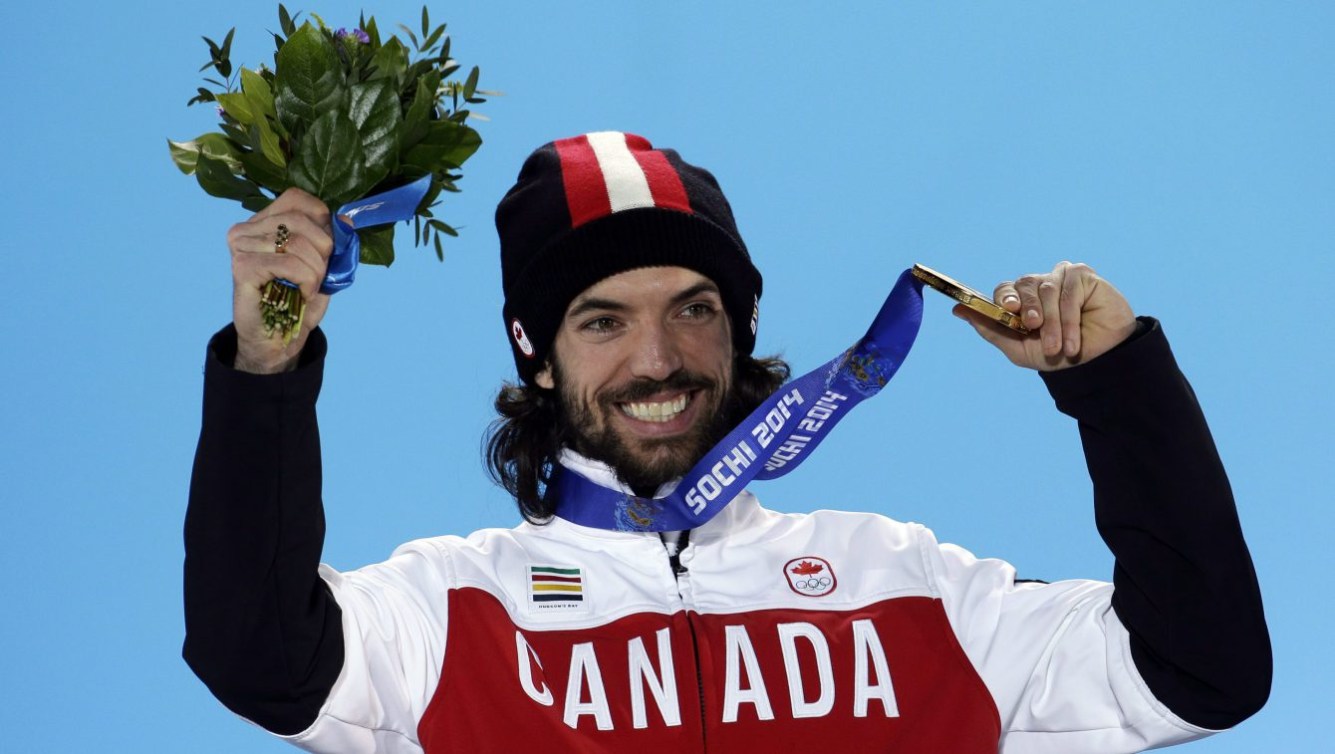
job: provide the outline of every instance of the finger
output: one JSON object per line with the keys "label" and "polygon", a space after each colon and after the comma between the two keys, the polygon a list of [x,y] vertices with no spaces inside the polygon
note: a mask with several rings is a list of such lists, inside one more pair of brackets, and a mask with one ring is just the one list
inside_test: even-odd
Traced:
{"label": "finger", "polygon": [[[253,242],[238,249],[233,256],[234,264],[247,264],[249,269],[267,269],[271,271],[270,278],[281,277],[291,282],[298,283],[303,293],[309,296],[317,290],[326,273],[326,261],[306,238],[300,237],[289,240],[285,253],[276,254],[261,242]],[[298,278],[288,277],[287,273],[294,269],[294,265],[298,265],[302,272]],[[307,280],[316,282],[308,285]]]}
{"label": "finger", "polygon": [[1061,283],[1065,270],[1059,266],[1051,274],[1043,276],[1038,285],[1038,292],[1043,318],[1040,334],[1043,354],[1049,357],[1058,355],[1062,348],[1062,313],[1060,305]]}
{"label": "finger", "polygon": [[1072,265],[1064,263],[1065,267],[1060,296],[1060,313],[1062,324],[1063,349],[1065,357],[1074,358],[1079,355],[1081,347],[1081,330],[1083,306],[1087,297],[1087,283],[1089,279],[1090,268],[1082,264]]}
{"label": "finger", "polygon": [[[229,243],[232,253],[234,267],[238,262],[238,257],[244,255],[286,260],[280,265],[275,260],[270,277],[280,277],[298,283],[305,295],[312,295],[317,288],[305,282],[313,275],[317,281],[322,280],[326,271],[329,252],[332,248],[332,241],[325,230],[316,226],[304,215],[294,214],[274,215],[259,223],[237,225],[229,233]],[[275,244],[280,219],[290,221],[298,230],[289,229],[287,242],[281,247],[281,254]],[[278,270],[291,270],[288,259],[295,260],[308,268],[309,274],[304,274],[297,278],[289,278]],[[266,262],[253,260],[245,263],[253,270],[264,266]]]}
{"label": "finger", "polygon": [[952,314],[970,324],[978,335],[998,349],[1012,362],[1018,364],[1024,364],[1025,337],[1017,332],[998,324],[986,316],[963,305],[957,305],[952,308]]}
{"label": "finger", "polygon": [[327,253],[322,254],[311,241],[311,240],[303,235],[290,240],[283,256],[295,258],[304,264],[313,274],[315,282],[314,288],[303,285],[302,289],[304,294],[308,297],[313,294],[323,280],[327,269]]}
{"label": "finger", "polygon": [[289,241],[296,238],[305,238],[322,257],[327,258],[332,252],[334,244],[331,228],[327,223],[321,224],[307,214],[294,212],[273,216],[275,232],[279,222],[287,225],[289,232]]}
{"label": "finger", "polygon": [[249,250],[258,245],[267,245],[270,252],[275,251],[280,225],[286,227],[286,223],[282,222],[282,216],[272,216],[258,220],[253,217],[243,222],[234,225],[228,230],[227,239],[229,249],[234,251],[239,248],[244,247]]}
{"label": "finger", "polygon": [[969,323],[986,341],[1000,347],[1002,343],[1013,339],[1000,330],[987,318],[981,314],[961,304],[956,304],[951,311],[954,316]]}
{"label": "finger", "polygon": [[330,215],[327,206],[315,196],[301,189],[293,187],[286,190],[269,205],[255,214],[249,221],[254,222],[262,221],[275,215],[291,212],[298,212],[308,215],[319,224],[328,224]]}
{"label": "finger", "polygon": [[277,255],[270,253],[250,253],[242,252],[235,257],[233,265],[233,274],[237,288],[249,289],[257,292],[272,280],[279,278],[295,284],[301,289],[304,298],[309,298],[317,293],[324,276],[312,269],[310,265],[293,255]]}
{"label": "finger", "polygon": [[1014,313],[1020,309],[1020,298],[1016,291],[1014,282],[1008,281],[1004,281],[996,286],[994,290],[994,302],[1001,306],[1009,312]]}
{"label": "finger", "polygon": [[1038,290],[1042,277],[1038,275],[1024,275],[1016,280],[1014,287],[1020,301],[1020,311],[1023,323],[1030,331],[1038,331],[1044,322],[1043,309]]}
{"label": "finger", "polygon": [[290,251],[299,239],[306,241],[321,262],[327,260],[333,249],[333,239],[328,227],[316,224],[309,216],[298,213],[286,213],[269,217],[262,221],[241,223],[232,227],[228,233],[229,246],[234,250],[278,252],[279,227],[286,228],[288,241],[282,247],[285,252]]}

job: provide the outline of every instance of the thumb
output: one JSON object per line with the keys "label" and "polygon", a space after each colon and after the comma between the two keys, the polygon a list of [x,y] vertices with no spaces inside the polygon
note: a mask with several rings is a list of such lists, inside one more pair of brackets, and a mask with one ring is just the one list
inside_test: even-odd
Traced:
{"label": "thumb", "polygon": [[1012,336],[987,317],[961,304],[956,304],[951,311],[952,315],[970,324],[980,337],[997,347],[1006,350],[1005,346],[1014,341]]}
{"label": "thumb", "polygon": [[1002,352],[1004,356],[1014,364],[1031,368],[1025,347],[1025,336],[993,321],[986,316],[962,305],[957,305],[951,309],[953,315],[971,325],[979,336]]}

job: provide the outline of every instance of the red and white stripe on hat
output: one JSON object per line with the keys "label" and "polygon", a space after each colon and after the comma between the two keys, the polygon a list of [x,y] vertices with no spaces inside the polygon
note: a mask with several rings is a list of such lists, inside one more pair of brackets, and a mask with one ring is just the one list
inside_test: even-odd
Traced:
{"label": "red and white stripe on hat", "polygon": [[653,207],[692,212],[686,190],[677,171],[663,153],[654,149],[648,140],[636,135],[613,131],[592,133],[556,141],[555,146],[560,159],[563,181],[573,228],[612,213],[634,208]]}

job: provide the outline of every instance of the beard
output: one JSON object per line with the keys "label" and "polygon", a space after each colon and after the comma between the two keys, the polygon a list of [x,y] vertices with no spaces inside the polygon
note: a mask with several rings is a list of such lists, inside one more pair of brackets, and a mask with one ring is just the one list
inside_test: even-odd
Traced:
{"label": "beard", "polygon": [[[662,484],[682,476],[711,448],[719,442],[743,416],[731,393],[716,380],[697,373],[680,371],[663,380],[638,380],[594,396],[592,404],[575,393],[568,381],[563,379],[559,364],[553,364],[553,376],[557,390],[563,443],[588,458],[606,463],[615,471],[617,478],[640,497],[652,497]],[[617,404],[641,401],[660,394],[677,391],[690,392],[692,402],[705,401],[699,408],[697,421],[685,433],[665,438],[628,438],[616,430],[612,417],[621,410]]]}

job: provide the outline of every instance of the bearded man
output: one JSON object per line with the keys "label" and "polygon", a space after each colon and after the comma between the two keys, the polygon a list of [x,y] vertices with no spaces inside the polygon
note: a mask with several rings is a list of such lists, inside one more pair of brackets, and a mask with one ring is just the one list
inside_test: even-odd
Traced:
{"label": "bearded man", "polygon": [[[999,284],[994,298],[1033,331],[1020,337],[964,310],[956,312],[1014,363],[1040,372],[1060,410],[1078,419],[1095,492],[1096,521],[1117,562],[1112,581],[1022,582],[1002,560],[980,560],[915,525],[855,512],[773,513],[744,491],[688,525],[665,524],[664,506],[722,439],[788,379],[785,363],[753,357],[762,283],[714,176],[640,137],[606,131],[551,142],[531,154],[498,210],[505,301],[503,316],[520,380],[501,389],[487,457],[493,475],[515,498],[525,521],[513,529],[412,541],[383,563],[343,574],[318,564],[323,534],[315,406],[326,348],[318,326],[329,300],[317,292],[332,245],[327,209],[295,189],[229,232],[234,278],[234,323],[211,340],[206,367],[204,417],[186,525],[186,661],[233,711],[308,750],[334,752],[643,751],[1131,752],[1193,739],[1239,723],[1265,703],[1270,684],[1270,649],[1257,583],[1224,473],[1203,418],[1155,320],[1135,317],[1119,291],[1082,264]],[[305,329],[289,345],[264,334],[259,291],[276,276],[298,283],[308,301]],[[724,484],[764,461],[740,443],[714,467]],[[824,421],[807,401],[805,421]]]}

